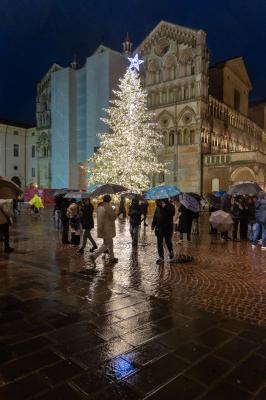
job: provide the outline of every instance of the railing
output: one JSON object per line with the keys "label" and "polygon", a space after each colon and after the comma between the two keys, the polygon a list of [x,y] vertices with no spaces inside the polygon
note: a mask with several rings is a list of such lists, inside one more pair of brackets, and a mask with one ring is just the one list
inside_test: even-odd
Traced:
{"label": "railing", "polygon": [[248,162],[266,164],[266,155],[260,152],[256,152],[249,151],[245,152],[239,152],[224,154],[208,154],[204,155],[204,165],[217,165],[230,164],[235,162],[239,162],[243,161]]}

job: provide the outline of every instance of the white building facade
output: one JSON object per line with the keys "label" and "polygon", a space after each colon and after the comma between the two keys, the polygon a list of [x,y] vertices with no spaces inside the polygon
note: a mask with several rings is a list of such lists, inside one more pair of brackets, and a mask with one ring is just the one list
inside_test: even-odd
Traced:
{"label": "white building facade", "polygon": [[37,185],[37,139],[36,128],[25,124],[22,124],[11,121],[0,121],[0,175],[11,179],[23,188],[35,185]]}

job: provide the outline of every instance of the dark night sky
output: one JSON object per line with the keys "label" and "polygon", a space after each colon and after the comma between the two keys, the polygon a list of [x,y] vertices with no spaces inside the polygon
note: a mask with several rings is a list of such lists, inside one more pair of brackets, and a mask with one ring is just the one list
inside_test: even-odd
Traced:
{"label": "dark night sky", "polygon": [[266,97],[266,0],[126,0],[0,0],[0,53],[1,57],[0,70],[0,117],[27,122],[35,122],[35,104],[36,84],[43,76],[54,62],[66,67],[72,61],[74,52],[78,55],[79,60],[82,65],[86,57],[90,55],[101,42],[117,50],[121,50],[121,44],[127,31],[136,47],[161,19],[182,25],[205,30],[211,54],[211,63],[238,55],[243,55],[253,84],[252,98]]}

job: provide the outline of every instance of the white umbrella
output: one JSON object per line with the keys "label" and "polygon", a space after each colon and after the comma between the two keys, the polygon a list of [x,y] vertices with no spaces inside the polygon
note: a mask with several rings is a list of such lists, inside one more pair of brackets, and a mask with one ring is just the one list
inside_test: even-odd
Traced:
{"label": "white umbrella", "polygon": [[224,232],[230,230],[233,224],[233,220],[230,214],[220,210],[217,211],[212,213],[209,219],[210,222],[213,227],[214,228],[221,232]]}

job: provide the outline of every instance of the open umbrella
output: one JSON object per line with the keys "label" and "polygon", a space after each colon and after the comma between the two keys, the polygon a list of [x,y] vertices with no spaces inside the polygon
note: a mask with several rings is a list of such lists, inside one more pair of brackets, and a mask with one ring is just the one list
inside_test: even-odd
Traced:
{"label": "open umbrella", "polygon": [[231,195],[257,195],[263,189],[255,182],[244,182],[242,183],[236,184],[230,187],[228,191],[228,194]]}
{"label": "open umbrella", "polygon": [[3,199],[15,199],[19,197],[23,192],[21,188],[12,181],[4,177],[0,176],[0,198]]}
{"label": "open umbrella", "polygon": [[192,192],[191,192],[186,193],[190,196],[194,198],[200,203],[201,199],[202,199],[200,195],[196,193]]}
{"label": "open umbrella", "polygon": [[209,219],[210,222],[213,227],[214,228],[221,232],[224,232],[230,230],[233,224],[233,220],[230,214],[225,212],[221,210],[219,210],[212,213]]}
{"label": "open umbrella", "polygon": [[150,189],[144,194],[144,199],[149,200],[157,200],[169,198],[172,198],[180,194],[182,192],[176,186],[172,185],[166,185],[164,186],[157,186]]}
{"label": "open umbrella", "polygon": [[65,196],[64,194],[64,198],[73,199],[71,198],[76,199],[81,199],[79,200],[89,198],[91,197],[91,193],[85,192],[68,192]]}
{"label": "open umbrella", "polygon": [[217,210],[221,208],[221,199],[220,197],[216,197],[214,194],[210,193],[211,194],[207,194],[206,199],[211,206],[217,209]]}
{"label": "open umbrella", "polygon": [[124,192],[129,190],[127,188],[121,185],[115,184],[102,184],[98,186],[94,191],[90,192],[91,197],[98,197],[107,194],[115,194]]}
{"label": "open umbrella", "polygon": [[185,206],[185,207],[193,212],[197,212],[196,213],[200,211],[200,204],[198,200],[194,197],[186,193],[184,193],[179,196],[179,200],[181,204]]}

